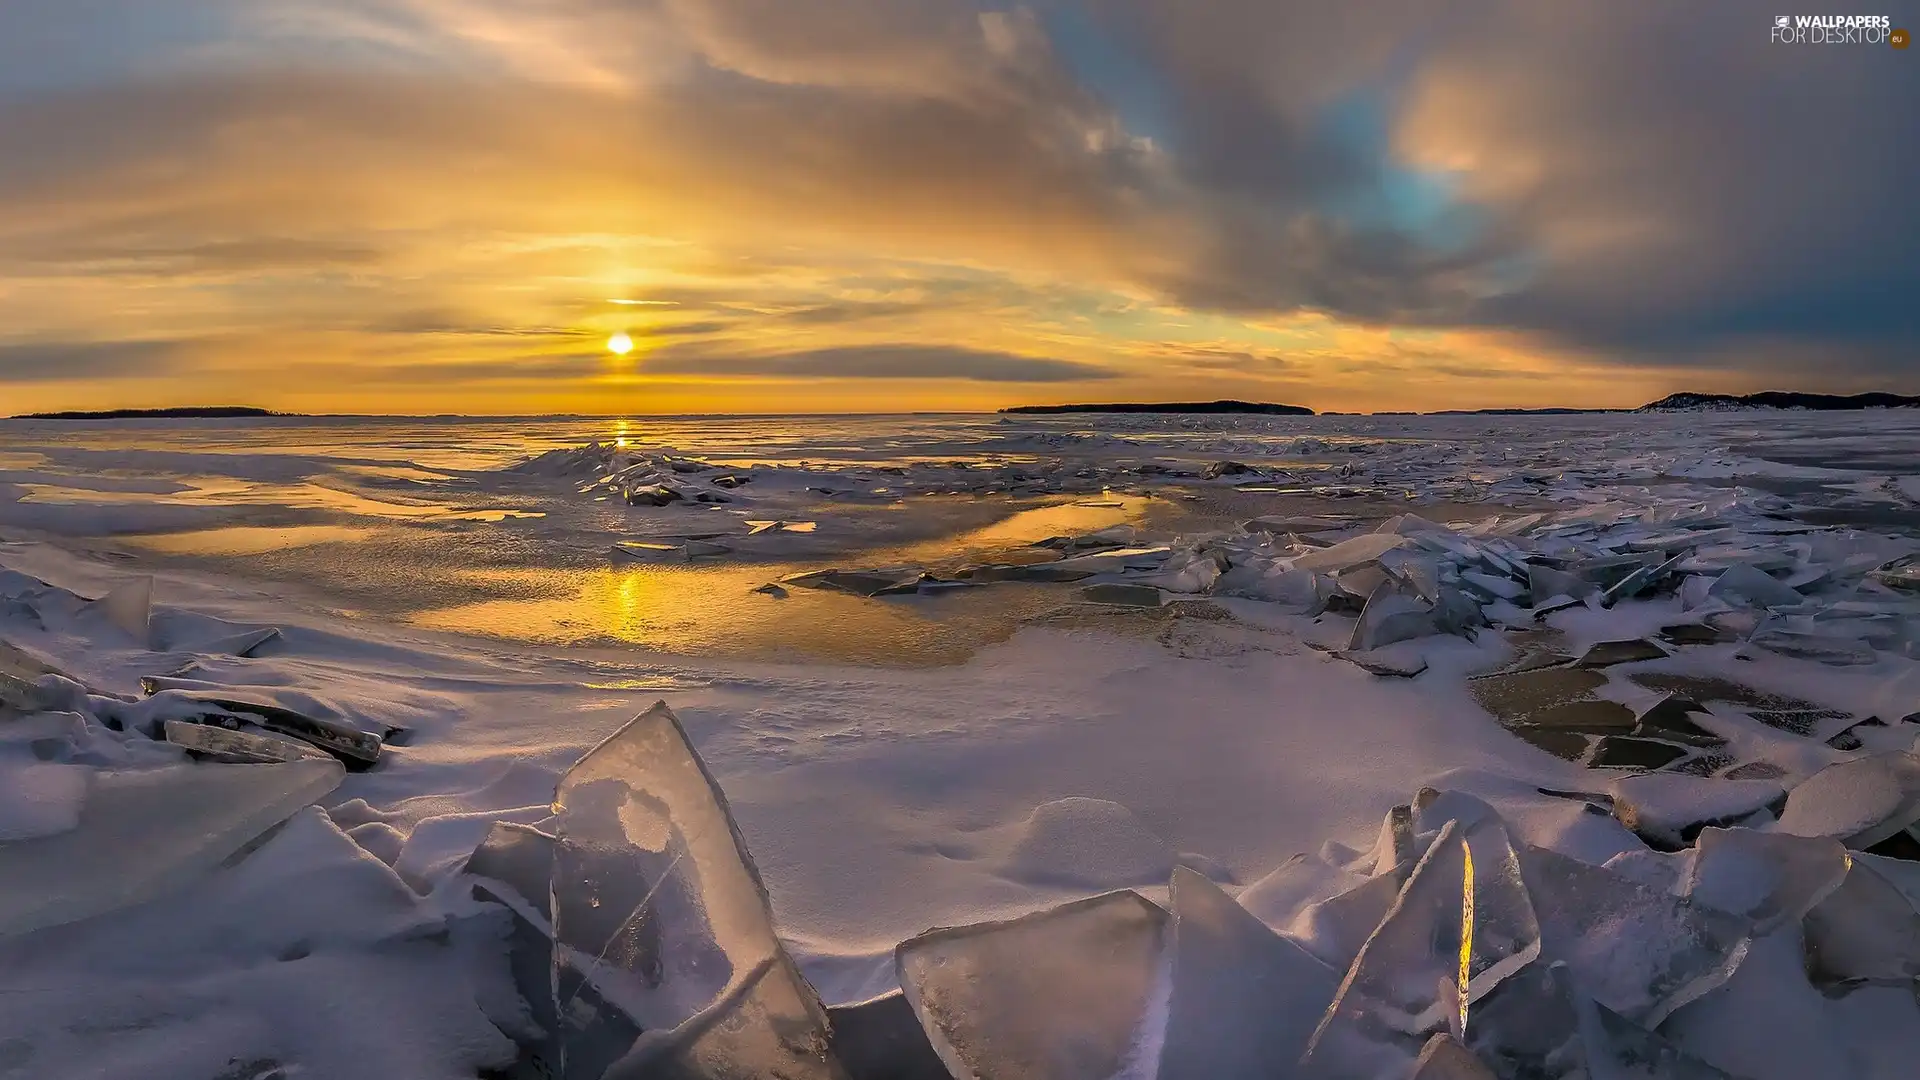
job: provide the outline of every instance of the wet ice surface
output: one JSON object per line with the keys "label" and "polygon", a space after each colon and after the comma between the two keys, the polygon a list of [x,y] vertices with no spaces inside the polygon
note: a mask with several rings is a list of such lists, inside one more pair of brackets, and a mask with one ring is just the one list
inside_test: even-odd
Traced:
{"label": "wet ice surface", "polygon": [[[24,915],[0,939],[1,996],[24,1003],[0,1029],[0,1075],[56,1075],[137,1060],[147,1076],[356,1076],[326,1024],[352,1024],[393,1075],[514,1074],[571,1033],[571,1075],[597,1076],[622,1059],[704,1076],[771,1049],[822,1075],[1287,1075],[1320,1027],[1318,1064],[1338,1075],[1905,1077],[1915,1054],[1920,938],[1913,603],[1920,423],[1899,414],[1562,418],[996,418],[0,425],[0,640],[0,805],[0,865],[52,867],[0,899]],[[712,787],[672,785],[631,761],[600,778],[635,808],[570,834],[553,808],[569,768],[662,696]],[[694,879],[655,864],[687,813],[739,830]],[[354,987],[363,1011],[294,1022],[328,987]],[[1151,934],[1069,918],[1097,895]],[[259,778],[244,797],[207,797],[223,769]],[[247,941],[208,951],[214,920],[251,926]],[[273,782],[287,768],[328,771],[338,788]],[[622,903],[577,919],[588,880]],[[595,870],[551,845],[569,834],[596,854]],[[1049,1007],[1063,993],[1101,1007],[1071,1015]]]}

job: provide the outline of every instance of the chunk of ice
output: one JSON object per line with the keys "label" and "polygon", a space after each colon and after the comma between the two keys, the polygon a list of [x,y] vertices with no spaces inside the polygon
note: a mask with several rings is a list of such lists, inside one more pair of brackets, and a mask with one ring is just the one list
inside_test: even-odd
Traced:
{"label": "chunk of ice", "polygon": [[1763,607],[1791,606],[1801,603],[1804,598],[1792,588],[1762,571],[1744,563],[1738,563],[1726,569],[1708,590],[1708,595],[1734,602]]}
{"label": "chunk of ice", "polygon": [[1350,652],[1362,652],[1431,634],[1436,630],[1431,611],[1424,603],[1400,592],[1394,583],[1383,580],[1371,593],[1351,635],[1347,648]]}
{"label": "chunk of ice", "polygon": [[1920,915],[1905,894],[1863,860],[1853,859],[1840,885],[1807,912],[1804,924],[1808,975],[1815,985],[1823,988],[1854,984],[1912,985],[1920,976]]}
{"label": "chunk of ice", "polygon": [[1580,987],[1595,1000],[1636,1023],[1652,1028],[1676,1009],[1723,984],[1744,958],[1749,942],[1749,923],[1743,918],[1658,891],[1624,875],[1577,861],[1544,848],[1526,847],[1521,862],[1525,883],[1540,917],[1545,957],[1567,962]]}
{"label": "chunk of ice", "polygon": [[1337,573],[1378,559],[1387,552],[1408,543],[1406,536],[1389,533],[1368,533],[1298,557],[1292,564],[1293,569]]}
{"label": "chunk of ice", "polygon": [[774,934],[770,902],[719,788],[699,758],[674,714],[660,702],[582,757],[561,780],[555,804],[559,819],[551,901],[555,941],[555,994],[561,1025],[563,1072],[574,1049],[568,1040],[603,1027],[597,1011],[583,1017],[573,1008],[590,989],[643,1032],[626,1057],[606,1072],[609,1078],[682,1068],[702,1077],[759,1076],[834,1078],[843,1075],[826,1052],[826,1013]]}
{"label": "chunk of ice", "polygon": [[1832,838],[1809,838],[1743,828],[1725,829],[1708,827],[1698,836],[1688,873],[1678,891],[1695,902],[1749,918],[1755,923],[1754,936],[1759,938],[1800,919],[1841,885],[1851,863],[1846,849]]}
{"label": "chunk of ice", "polygon": [[1339,985],[1339,974],[1288,939],[1275,934],[1207,878],[1182,866],[1175,868],[1171,883],[1173,968],[1167,1027],[1156,1080],[1231,1080],[1269,1075],[1277,1064],[1298,1061],[1323,1009]]}
{"label": "chunk of ice", "polygon": [[1648,773],[1620,777],[1608,787],[1620,822],[1655,846],[1671,850],[1691,842],[1705,825],[1727,825],[1745,818],[1783,798],[1785,790],[1775,782],[1763,780],[1730,780],[1675,773]]}
{"label": "chunk of ice", "polygon": [[828,1008],[834,1057],[845,1067],[849,1080],[953,1080],[946,1067],[935,1052],[903,992],[893,991],[865,1001]]}
{"label": "chunk of ice", "polygon": [[1567,962],[1542,962],[1533,964],[1496,990],[1467,1029],[1465,1043],[1498,1077],[1531,1080],[1730,1080],[1723,1072],[1684,1053],[1662,1037],[1636,1025],[1584,994]]}
{"label": "chunk of ice", "polygon": [[1390,911],[1362,948],[1312,1037],[1305,1063],[1315,1075],[1372,1075],[1414,1059],[1430,1034],[1438,1030],[1461,1031],[1470,1023],[1474,1004],[1541,953],[1540,925],[1522,879],[1520,863],[1499,818],[1490,815],[1470,824],[1450,820],[1418,864]]}
{"label": "chunk of ice", "polygon": [[941,1059],[957,1080],[1150,1080],[1157,1065],[1171,979],[1167,913],[1135,893],[1125,891],[1102,895],[1009,921],[930,931],[896,947],[896,964],[902,987]]}
{"label": "chunk of ice", "polygon": [[1908,752],[1891,752],[1838,762],[1813,775],[1790,792],[1778,824],[1780,831],[1800,836],[1832,836],[1854,849],[1870,848],[1920,820],[1920,759]]}
{"label": "chunk of ice", "polygon": [[207,724],[171,719],[163,722],[164,738],[198,759],[229,764],[260,764],[312,759],[329,759],[325,752],[309,744],[289,738],[279,738]]}
{"label": "chunk of ice", "polygon": [[1433,1036],[1422,1049],[1409,1080],[1499,1080],[1480,1059],[1458,1042],[1450,1033],[1440,1033]]}
{"label": "chunk of ice", "polygon": [[143,648],[151,645],[151,610],[153,578],[143,577],[118,585],[91,605],[103,614],[111,624],[135,639]]}
{"label": "chunk of ice", "polygon": [[345,775],[338,761],[305,760],[269,765],[180,765],[161,769],[96,773],[76,828],[57,835],[0,845],[0,936],[72,922],[137,903],[194,880],[303,807],[333,790]]}

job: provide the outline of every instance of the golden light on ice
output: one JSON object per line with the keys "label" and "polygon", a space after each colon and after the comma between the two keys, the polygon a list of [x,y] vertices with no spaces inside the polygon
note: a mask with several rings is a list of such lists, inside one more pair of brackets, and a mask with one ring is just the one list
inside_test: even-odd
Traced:
{"label": "golden light on ice", "polygon": [[614,333],[609,339],[607,345],[610,351],[620,356],[624,356],[630,353],[634,347],[632,339],[625,331]]}

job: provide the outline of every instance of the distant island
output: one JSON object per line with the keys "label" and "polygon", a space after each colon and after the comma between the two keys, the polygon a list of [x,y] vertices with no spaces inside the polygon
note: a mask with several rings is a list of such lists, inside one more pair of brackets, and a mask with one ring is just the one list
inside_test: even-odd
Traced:
{"label": "distant island", "polygon": [[1255,403],[1233,400],[1219,400],[1208,402],[1074,404],[1042,406],[1021,406],[1005,408],[998,411],[1005,414],[1125,413],[1252,414],[1303,416],[1315,415],[1314,410],[1301,406],[1267,403]]}
{"label": "distant island", "polygon": [[1842,396],[1838,395],[1770,391],[1746,395],[1710,394],[1685,392],[1672,394],[1634,410],[1642,413],[1732,411],[1749,409],[1832,410],[1852,410],[1872,408],[1905,408],[1920,407],[1920,397],[1878,392]]}
{"label": "distant island", "polygon": [[167,408],[53,412],[16,415],[13,419],[40,420],[103,420],[153,418],[164,419],[189,418],[210,418],[221,419],[283,417],[297,414],[280,413],[254,407],[173,407]]}

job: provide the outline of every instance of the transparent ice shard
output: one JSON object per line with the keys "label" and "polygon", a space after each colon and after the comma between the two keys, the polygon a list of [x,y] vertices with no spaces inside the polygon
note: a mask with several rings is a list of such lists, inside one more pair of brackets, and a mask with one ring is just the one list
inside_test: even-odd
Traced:
{"label": "transparent ice shard", "polygon": [[1167,1026],[1157,1077],[1161,1080],[1249,1080],[1270,1075],[1277,1064],[1296,1062],[1339,982],[1339,974],[1290,940],[1274,933],[1207,878],[1183,867],[1174,869],[1171,885],[1173,967]]}
{"label": "transparent ice shard", "polygon": [[1305,1062],[1311,1075],[1374,1075],[1406,1066],[1435,1031],[1466,1031],[1475,1005],[1503,981],[1541,955],[1540,927],[1521,875],[1520,863],[1502,824],[1493,816],[1470,824],[1450,820],[1430,846],[1387,915],[1362,948],[1312,1037]]}
{"label": "transparent ice shard", "polygon": [[1746,956],[1751,924],[1744,918],[1663,893],[1624,875],[1574,860],[1547,849],[1528,846],[1521,855],[1524,880],[1539,915],[1545,958],[1566,961],[1585,994],[1635,1023],[1652,1028],[1679,1007],[1723,984]]}
{"label": "transparent ice shard", "polygon": [[1496,1076],[1529,1080],[1728,1080],[1725,1073],[1686,1054],[1665,1039],[1629,1021],[1587,996],[1567,962],[1537,962],[1500,986],[1470,1022],[1463,1042]]}
{"label": "transparent ice shard", "polygon": [[1423,603],[1400,592],[1393,582],[1383,580],[1370,594],[1360,617],[1355,625],[1347,647],[1349,651],[1365,651],[1435,633],[1436,629],[1431,610]]}
{"label": "transparent ice shard", "polygon": [[1833,836],[1855,850],[1872,847],[1920,821],[1920,758],[1908,752],[1890,752],[1839,762],[1823,769],[1792,789],[1778,824],[1779,831],[1801,836]]}
{"label": "transparent ice shard", "polygon": [[1815,985],[1824,988],[1853,984],[1911,986],[1920,975],[1920,914],[1902,891],[1862,860],[1849,858],[1849,868],[1839,886],[1806,913],[1804,924],[1808,976]]}
{"label": "transparent ice shard", "polygon": [[1696,903],[1752,919],[1756,939],[1799,920],[1837,888],[1847,874],[1851,859],[1842,844],[1831,838],[1809,838],[1743,828],[1704,828],[1696,842],[1688,873],[1678,891]]}
{"label": "transparent ice shard", "polygon": [[143,577],[118,585],[91,605],[103,614],[110,623],[133,638],[145,648],[150,644],[151,628],[151,607],[153,578]]}
{"label": "transparent ice shard", "polygon": [[[643,1034],[605,1076],[682,1075],[705,1078],[767,1076],[828,1079],[842,1076],[827,1054],[824,1010],[774,934],[769,900],[724,799],[672,712],[659,702],[580,759],[559,784],[555,807],[559,816],[550,901],[555,940],[554,989],[561,1033],[563,1075],[582,1076],[578,1037],[604,1028],[608,1009],[628,1017]],[[607,1008],[579,1010],[597,997]]]}
{"label": "transparent ice shard", "polygon": [[902,987],[941,1059],[957,1080],[1150,1080],[1157,1064],[1170,984],[1167,913],[1135,893],[1125,891],[1102,895],[1009,921],[930,931],[896,947],[896,964]]}
{"label": "transparent ice shard", "polygon": [[141,902],[182,885],[213,869],[262,833],[334,789],[345,775],[341,764],[329,759],[261,765],[182,765],[148,770],[96,773],[76,828],[51,837],[0,844],[0,936],[72,922]]}
{"label": "transparent ice shard", "polygon": [[1595,590],[1594,585],[1578,575],[1537,563],[1528,564],[1528,587],[1533,604],[1541,604],[1555,597],[1565,597],[1576,600],[1583,599]]}
{"label": "transparent ice shard", "polygon": [[1432,1036],[1422,1049],[1409,1080],[1499,1080],[1479,1058],[1459,1043],[1450,1033],[1440,1033]]}
{"label": "transparent ice shard", "polygon": [[1762,571],[1744,563],[1738,563],[1726,568],[1708,590],[1708,595],[1732,602],[1761,607],[1792,606],[1802,602],[1803,597],[1793,589]]}
{"label": "transparent ice shard", "polygon": [[913,1010],[902,992],[894,991],[869,1000],[828,1009],[834,1055],[847,1071],[848,1080],[952,1080],[951,1075],[932,1047]]}
{"label": "transparent ice shard", "polygon": [[1377,560],[1387,552],[1408,543],[1407,537],[1395,534],[1372,533],[1362,535],[1304,555],[1294,560],[1292,569],[1336,573]]}

